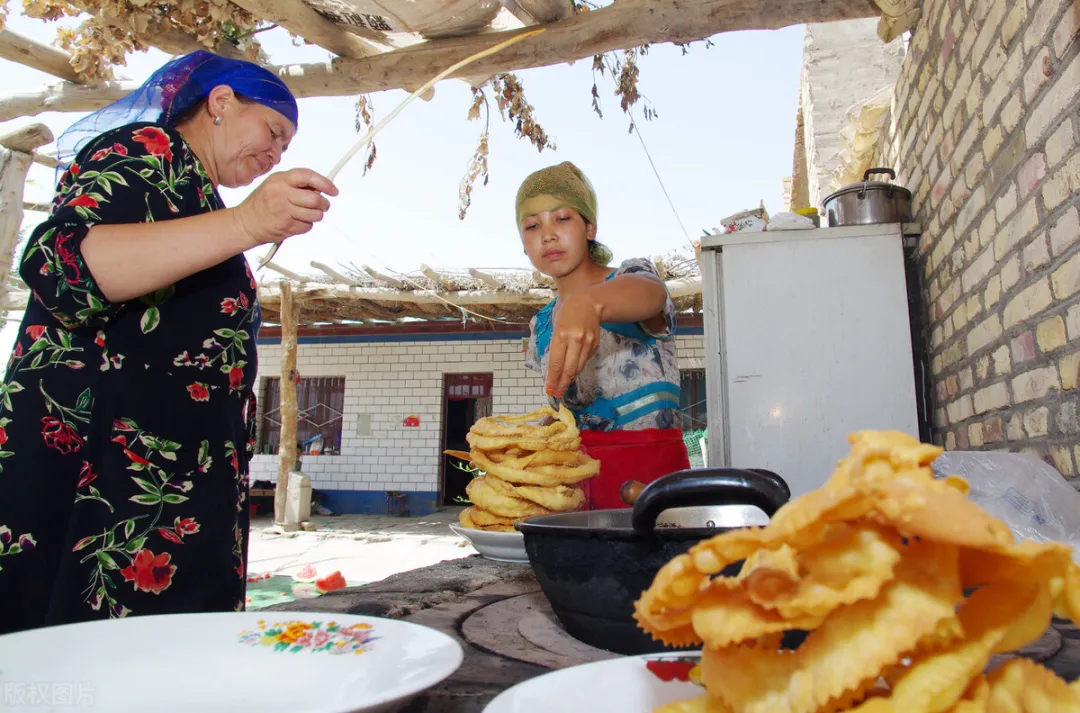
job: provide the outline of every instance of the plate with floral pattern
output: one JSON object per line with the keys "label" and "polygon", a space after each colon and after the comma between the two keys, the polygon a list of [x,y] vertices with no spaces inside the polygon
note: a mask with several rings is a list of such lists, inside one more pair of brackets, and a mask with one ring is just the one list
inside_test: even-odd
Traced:
{"label": "plate with floral pattern", "polygon": [[272,713],[351,713],[393,710],[408,699],[450,676],[461,664],[464,651],[454,638],[428,627],[396,620],[361,616],[284,611],[141,616],[42,628],[0,636],[0,709],[6,713],[51,710],[90,710],[114,713],[189,713],[196,710]]}
{"label": "plate with floral pattern", "polygon": [[561,669],[522,682],[500,694],[488,704],[482,713],[550,713],[586,711],[590,713],[651,713],[655,708],[680,701],[687,701],[701,696],[705,691],[700,681],[700,652],[679,652],[615,658]]}

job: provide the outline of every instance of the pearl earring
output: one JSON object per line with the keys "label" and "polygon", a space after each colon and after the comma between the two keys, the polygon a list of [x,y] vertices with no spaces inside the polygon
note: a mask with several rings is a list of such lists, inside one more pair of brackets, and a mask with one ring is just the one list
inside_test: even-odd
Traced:
{"label": "pearl earring", "polygon": [[213,121],[214,125],[220,125],[222,121],[222,117],[220,115],[216,116],[215,116]]}

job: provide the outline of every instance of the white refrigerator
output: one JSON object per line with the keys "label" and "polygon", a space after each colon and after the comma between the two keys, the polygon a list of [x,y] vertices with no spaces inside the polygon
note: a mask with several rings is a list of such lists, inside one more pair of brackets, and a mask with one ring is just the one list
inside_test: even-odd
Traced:
{"label": "white refrigerator", "polygon": [[903,247],[906,224],[716,235],[703,238],[701,256],[708,425],[708,465],[770,469],[786,479],[795,497],[824,485],[839,460],[849,452],[848,433],[868,429],[900,430],[919,438],[919,416]]}

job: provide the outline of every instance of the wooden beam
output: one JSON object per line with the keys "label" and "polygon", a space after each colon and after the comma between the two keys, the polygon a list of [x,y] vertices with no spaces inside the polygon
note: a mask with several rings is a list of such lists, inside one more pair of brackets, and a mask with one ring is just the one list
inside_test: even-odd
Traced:
{"label": "wooden beam", "polygon": [[[445,300],[457,305],[507,305],[542,306],[552,300],[552,290],[535,288],[519,292],[480,290],[441,291],[429,290],[398,290],[382,288],[360,288],[341,285],[316,285],[309,283],[307,287],[297,292],[297,296],[309,300],[321,300],[347,302],[365,302],[421,304],[445,304]],[[669,280],[665,284],[673,299],[699,294],[701,289],[700,277]],[[272,284],[260,287],[260,300],[269,304],[277,303],[279,293]]]}
{"label": "wooden beam", "polygon": [[8,280],[14,250],[17,243],[23,217],[23,195],[26,178],[32,162],[31,154],[0,147],[0,319],[5,318],[10,308]]}
{"label": "wooden beam", "polygon": [[382,274],[378,272],[366,265],[364,265],[361,269],[375,280],[385,283],[398,290],[406,291],[407,287],[405,283],[399,280]]}
{"label": "wooden beam", "polygon": [[278,273],[301,284],[311,281],[309,279],[297,273],[287,269],[272,262],[268,262],[263,266]]}
{"label": "wooden beam", "polygon": [[15,118],[32,116],[49,111],[93,111],[121,98],[138,89],[139,84],[133,81],[111,81],[92,84],[77,84],[62,82],[49,85],[40,90],[7,95],[0,98],[0,121],[7,121]]}
{"label": "wooden beam", "polygon": [[[611,51],[667,42],[683,43],[701,40],[722,32],[780,28],[798,24],[877,17],[882,13],[871,0],[792,0],[764,2],[757,0],[698,0],[690,4],[684,0],[621,0],[611,5],[549,25],[545,34],[512,46],[472,64],[451,78],[488,76],[503,72],[567,63]],[[326,63],[292,65],[274,68],[298,97],[353,95],[418,86],[447,67],[530,28],[421,42],[401,49],[361,59],[339,59]],[[54,87],[0,99],[0,120],[48,111],[92,111],[135,89],[134,83],[100,83],[79,91]]]}
{"label": "wooden beam", "polygon": [[476,279],[479,280],[493,289],[498,291],[505,290],[505,285],[495,277],[487,273],[471,268],[469,270],[469,274]]}
{"label": "wooden beam", "polygon": [[280,424],[279,460],[274,503],[275,523],[285,528],[285,516],[288,480],[297,460],[297,437],[298,415],[296,388],[297,335],[299,318],[299,309],[293,298],[292,284],[282,280],[279,287],[281,322],[282,330],[279,410]]}
{"label": "wooden beam", "polygon": [[54,139],[52,132],[46,125],[39,123],[34,123],[0,136],[0,146],[15,151],[25,153],[32,153],[39,147],[52,143]]}
{"label": "wooden beam", "polygon": [[[775,29],[798,24],[876,17],[881,13],[871,0],[786,0],[782,2],[762,2],[758,0],[698,0],[690,4],[682,0],[620,0],[611,5],[550,24],[543,35],[512,46],[470,65],[460,76],[481,76],[576,61],[604,53],[649,44],[698,41],[722,32],[758,29]],[[331,65],[321,64],[280,67],[278,72],[299,96],[339,96],[401,88],[419,84],[451,64],[530,28],[430,41],[360,60],[335,60]]]}
{"label": "wooden beam", "polygon": [[910,29],[917,23],[921,13],[921,0],[874,0],[883,12],[877,29],[878,37],[886,44],[890,43],[895,39]]}
{"label": "wooden beam", "polygon": [[340,284],[351,286],[360,286],[360,283],[348,277],[328,266],[322,263],[315,261],[311,261],[310,265],[319,270]]}
{"label": "wooden beam", "polygon": [[61,165],[55,157],[48,155],[39,153],[35,153],[33,157],[34,162],[50,168],[59,168]]}
{"label": "wooden beam", "polygon": [[455,285],[442,275],[425,264],[421,264],[421,272],[438,286],[447,291],[452,291],[455,289]]}
{"label": "wooden beam", "polygon": [[[281,27],[311,43],[326,49],[341,57],[360,58],[382,52],[379,48],[335,24],[321,15],[301,0],[232,0],[235,4],[263,20],[276,24]],[[388,44],[385,34],[365,29],[361,30],[366,38],[382,44]]]}
{"label": "wooden beam", "polygon": [[40,43],[4,28],[0,33],[0,57],[49,74],[60,79],[81,84],[82,80],[70,64],[70,55],[52,47]]}
{"label": "wooden beam", "polygon": [[500,2],[509,12],[526,26],[553,22],[570,18],[574,13],[574,6],[572,0],[500,0]]}
{"label": "wooden beam", "polygon": [[[432,290],[396,290],[387,288],[350,287],[345,285],[309,285],[296,291],[297,300],[293,300],[291,283],[283,281],[277,284],[262,284],[259,286],[259,298],[269,313],[277,313],[282,302],[282,284],[289,284],[290,300],[316,304],[337,302],[346,305],[353,303],[378,308],[378,304],[436,304],[446,306],[444,299],[456,305],[516,305],[521,307],[541,307],[552,300],[553,290],[535,288],[521,292],[474,290],[471,291],[437,292]],[[674,300],[701,294],[701,277],[690,277],[670,280],[665,283],[669,293]],[[25,309],[28,294],[22,291],[12,295],[12,308]],[[396,318],[390,311],[382,311],[386,318]]]}

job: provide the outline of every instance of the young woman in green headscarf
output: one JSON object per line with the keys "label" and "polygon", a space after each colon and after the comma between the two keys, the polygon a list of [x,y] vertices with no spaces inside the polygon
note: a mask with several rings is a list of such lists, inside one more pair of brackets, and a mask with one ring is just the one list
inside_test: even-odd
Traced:
{"label": "young woman in green headscarf", "polygon": [[586,176],[573,163],[566,162],[532,173],[519,188],[516,201],[516,220],[525,251],[536,269],[554,279],[558,296],[533,318],[525,366],[544,375],[546,394],[561,398],[577,419],[585,449],[602,463],[600,475],[584,483],[590,510],[625,507],[619,493],[628,473],[644,484],[691,466],[682,438],[679,385],[680,379],[674,341],[676,318],[674,305],[653,264],[648,259],[631,259],[612,269],[610,251],[597,240],[597,196]]}

